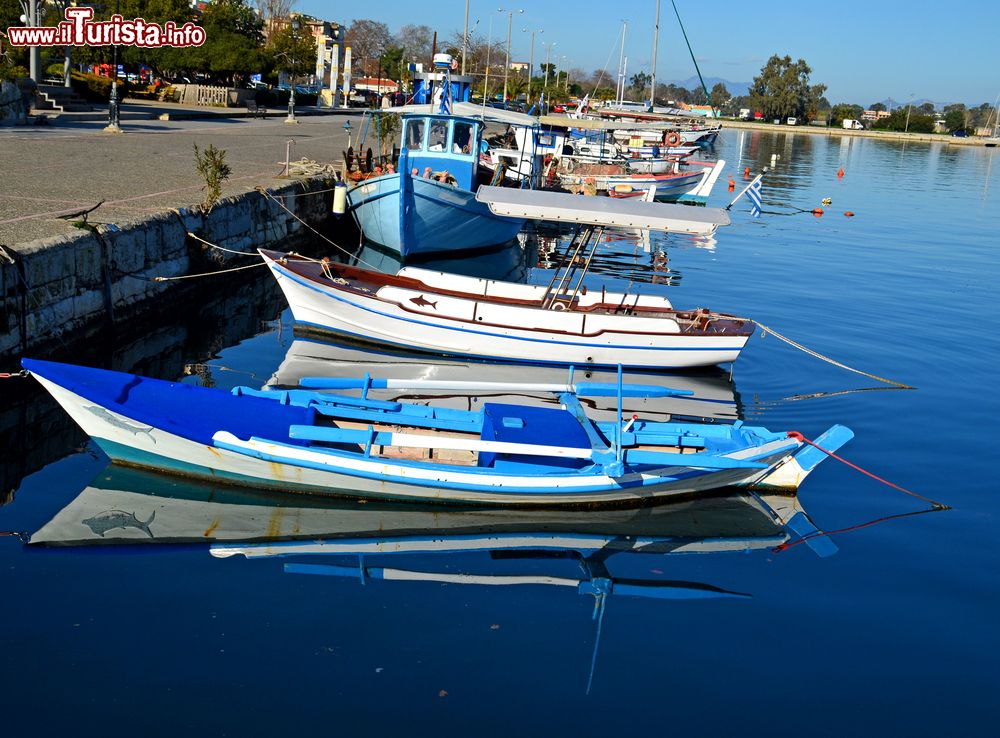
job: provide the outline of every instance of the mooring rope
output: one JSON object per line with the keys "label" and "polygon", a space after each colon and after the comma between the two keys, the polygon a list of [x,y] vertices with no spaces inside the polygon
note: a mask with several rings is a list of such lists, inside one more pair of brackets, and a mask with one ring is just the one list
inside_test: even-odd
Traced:
{"label": "mooring rope", "polygon": [[857,369],[851,367],[806,347],[786,337],[769,327],[755,320],[751,321],[760,328],[765,334],[769,333],[784,342],[814,357],[838,367],[896,387],[902,389],[916,389],[909,385],[886,378]]}
{"label": "mooring rope", "polygon": [[182,275],[170,277],[165,277],[161,276],[155,277],[150,281],[157,282],[177,281],[179,280],[218,275],[266,266],[267,265],[263,262],[222,270],[202,273],[198,274]]}
{"label": "mooring rope", "polygon": [[[361,264],[373,271],[381,271],[375,266],[368,263],[359,257],[355,257],[350,251],[336,243],[320,232],[300,217],[290,209],[278,198],[262,187],[258,187],[257,191],[274,202],[300,223],[307,228],[317,236],[341,252],[346,256],[355,258],[357,263]],[[310,259],[299,254],[300,257],[313,261],[322,261],[315,259]]]}
{"label": "mooring rope", "polygon": [[212,248],[225,252],[239,255],[258,256],[257,252],[247,252],[230,249],[221,246],[210,242],[190,231],[186,230],[186,234],[192,238]]}
{"label": "mooring rope", "polygon": [[939,509],[950,509],[950,507],[919,494],[880,477],[869,471],[820,446],[797,431],[788,431],[787,436],[811,446],[826,454],[832,458],[868,476],[873,479],[897,490],[921,500]]}

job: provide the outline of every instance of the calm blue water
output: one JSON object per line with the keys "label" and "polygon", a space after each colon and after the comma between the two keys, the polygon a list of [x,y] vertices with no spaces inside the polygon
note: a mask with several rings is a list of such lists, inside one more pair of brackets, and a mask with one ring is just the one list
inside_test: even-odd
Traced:
{"label": "calm blue water", "polygon": [[[92,539],[103,521],[124,522],[136,545],[46,548],[0,537],[0,582],[5,626],[0,637],[5,733],[285,735],[289,733],[499,735],[599,735],[636,729],[683,735],[995,735],[1000,579],[998,488],[993,470],[1000,328],[997,317],[1000,154],[984,149],[727,131],[717,149],[741,181],[744,166],[757,171],[779,155],[764,182],[765,208],[782,214],[834,201],[821,218],[807,213],[749,217],[743,201],[713,242],[672,236],[654,239],[651,254],[633,239],[605,243],[589,285],[643,283],[684,307],[704,306],[749,315],[790,338],[847,365],[916,387],[902,391],[822,362],[771,337],[755,337],[735,367],[733,397],[745,419],[814,436],[836,421],[857,433],[842,454],[864,468],[954,509],[887,520],[830,536],[838,551],[824,558],[804,544],[773,552],[783,533],[750,511],[711,505],[606,523],[609,531],[665,534],[703,544],[704,553],[616,553],[605,559],[523,550],[515,557],[480,552],[366,555],[369,579],[285,572],[289,562],[359,567],[357,556],[215,559],[201,541],[218,530],[220,505],[244,511],[250,530],[344,529],[369,538],[437,527],[442,538],[462,525],[445,515],[432,524],[399,511],[218,489],[106,469],[100,454],[39,399],[22,412],[27,423],[5,437],[31,440],[4,459],[46,447],[51,462],[13,483],[17,492],[0,510],[0,530],[38,534],[63,509],[97,495],[91,511],[64,529]],[[151,374],[176,377],[185,361],[207,364],[200,373],[220,385],[262,384],[277,370],[293,341],[287,312],[238,344],[226,318],[174,349],[164,340],[163,361],[115,359]],[[799,501],[817,527],[831,532],[927,508],[921,503],[831,460],[803,485]],[[705,585],[750,597],[658,599],[615,594],[595,613],[595,598],[570,586],[430,580],[433,575],[523,575],[588,581],[605,567],[616,580],[637,579],[680,597]],[[501,257],[496,271],[545,283],[550,275],[533,239],[527,259]],[[170,510],[192,510],[191,543],[155,545],[172,520]],[[578,523],[502,520],[507,534],[581,528]],[[155,520],[137,507],[105,505],[102,489],[154,500]],[[380,567],[423,573],[418,580],[380,580]],[[248,326],[277,314],[267,300],[254,303]],[[723,185],[712,205],[729,202]]]}

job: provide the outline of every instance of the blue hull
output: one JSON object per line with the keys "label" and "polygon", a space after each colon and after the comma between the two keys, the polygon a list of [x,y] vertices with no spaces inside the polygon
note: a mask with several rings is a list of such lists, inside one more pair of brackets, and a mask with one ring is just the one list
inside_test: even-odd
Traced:
{"label": "blue hull", "polygon": [[412,206],[404,217],[401,206],[400,175],[396,173],[368,180],[350,189],[348,193],[349,208],[365,238],[399,253],[403,257],[419,254],[484,248],[505,243],[514,239],[524,223],[524,219],[504,218],[493,215],[487,206],[477,201],[473,192],[419,177],[412,177]]}

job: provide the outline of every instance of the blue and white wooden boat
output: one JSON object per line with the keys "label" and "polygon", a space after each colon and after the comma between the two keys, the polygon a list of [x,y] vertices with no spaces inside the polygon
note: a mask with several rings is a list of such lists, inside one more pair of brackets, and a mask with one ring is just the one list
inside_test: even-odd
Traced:
{"label": "blue and white wooden boat", "polygon": [[[360,497],[505,506],[568,506],[641,503],[667,496],[698,493],[731,485],[795,489],[826,455],[793,435],[735,423],[730,425],[649,422],[636,417],[602,423],[589,420],[577,395],[652,393],[652,388],[573,383],[547,388],[560,398],[559,409],[490,404],[477,412],[446,409],[332,395],[308,390],[272,391],[237,388],[232,392],[59,363],[26,359],[21,363],[114,462],[215,480],[275,489]],[[815,441],[832,452],[853,436],[849,429],[836,425]],[[388,384],[368,377],[357,381],[366,387]],[[481,392],[482,382],[456,389]],[[316,380],[316,389],[331,386],[331,380]]]}
{"label": "blue and white wooden boat", "polygon": [[365,238],[407,257],[418,254],[490,247],[513,240],[524,224],[524,219],[498,217],[474,198],[478,184],[479,150],[483,129],[483,121],[443,114],[402,114],[402,144],[396,172],[364,180],[348,189],[348,208]]}

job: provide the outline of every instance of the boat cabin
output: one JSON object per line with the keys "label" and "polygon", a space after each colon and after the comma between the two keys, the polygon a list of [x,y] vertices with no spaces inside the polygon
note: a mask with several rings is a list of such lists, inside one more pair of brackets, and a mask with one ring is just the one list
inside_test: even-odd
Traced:
{"label": "boat cabin", "polygon": [[419,115],[410,114],[402,117],[401,156],[404,152],[407,157],[407,167],[411,170],[416,169],[421,177],[427,168],[432,172],[447,171],[460,189],[475,190],[479,148],[482,135],[482,123],[473,119],[446,115],[425,114]]}

